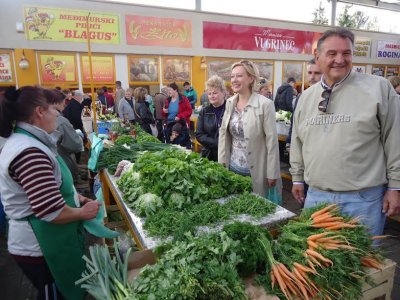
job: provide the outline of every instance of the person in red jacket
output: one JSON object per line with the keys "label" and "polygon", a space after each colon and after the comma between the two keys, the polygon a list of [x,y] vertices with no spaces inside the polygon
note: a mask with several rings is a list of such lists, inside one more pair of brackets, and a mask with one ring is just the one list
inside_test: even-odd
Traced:
{"label": "person in red jacket", "polygon": [[192,108],[190,103],[188,99],[183,95],[179,93],[179,89],[176,83],[171,83],[169,86],[169,97],[166,101],[165,106],[163,109],[163,115],[167,117],[168,124],[174,122],[184,119],[189,127],[190,125],[190,119],[192,112]]}

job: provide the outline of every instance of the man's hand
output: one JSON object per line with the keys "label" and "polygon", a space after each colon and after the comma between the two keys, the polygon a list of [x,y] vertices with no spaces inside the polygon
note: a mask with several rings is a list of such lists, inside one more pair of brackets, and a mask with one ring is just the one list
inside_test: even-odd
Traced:
{"label": "man's hand", "polygon": [[400,213],[400,191],[396,190],[387,190],[384,195],[382,212],[386,214],[386,216],[392,216],[399,215]]}
{"label": "man's hand", "polygon": [[305,199],[304,194],[304,184],[293,184],[292,189],[292,194],[296,201],[300,204],[304,203]]}
{"label": "man's hand", "polygon": [[267,183],[268,187],[274,187],[276,185],[277,181],[277,179],[268,179],[267,177]]}

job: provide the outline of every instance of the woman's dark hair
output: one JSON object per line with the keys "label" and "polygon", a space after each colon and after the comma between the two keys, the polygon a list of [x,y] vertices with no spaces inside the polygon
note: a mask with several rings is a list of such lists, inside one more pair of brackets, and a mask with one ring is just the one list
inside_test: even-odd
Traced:
{"label": "woman's dark hair", "polygon": [[173,83],[169,84],[169,87],[178,92],[179,92],[179,88],[177,84],[176,83]]}
{"label": "woman's dark hair", "polygon": [[136,87],[133,93],[133,97],[134,96],[136,102],[144,102],[146,98],[145,97],[147,90],[146,89],[142,87],[138,87],[137,89]]}
{"label": "woman's dark hair", "polygon": [[64,101],[65,97],[65,95],[60,91],[56,89],[44,89],[45,96],[48,101],[48,104],[58,104]]}
{"label": "woman's dark hair", "polygon": [[47,90],[41,87],[31,86],[26,86],[17,90],[14,88],[10,88],[6,90],[4,97],[0,97],[0,136],[4,137],[8,137],[12,134],[13,126],[15,121],[23,121],[28,122],[32,116],[36,107],[40,106],[47,109],[49,105],[58,103],[60,96],[63,101],[64,97],[60,92],[53,90]]}

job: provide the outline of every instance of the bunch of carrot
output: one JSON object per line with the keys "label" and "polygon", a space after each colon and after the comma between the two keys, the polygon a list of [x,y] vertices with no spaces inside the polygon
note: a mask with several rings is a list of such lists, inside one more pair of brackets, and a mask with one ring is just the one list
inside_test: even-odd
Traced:
{"label": "bunch of carrot", "polygon": [[[360,249],[355,245],[351,243],[351,238],[349,238],[349,231],[361,230],[361,226],[358,219],[345,217],[339,214],[339,208],[335,205],[329,205],[323,207],[309,215],[307,215],[307,219],[292,221],[287,225],[282,227],[282,240],[277,239],[276,244],[283,243],[289,241],[293,243],[292,253],[282,254],[280,260],[285,261],[286,265],[274,258],[273,250],[269,251],[267,245],[264,245],[267,253],[268,261],[271,265],[270,278],[271,288],[279,287],[280,290],[287,299],[313,299],[317,297],[321,299],[343,298],[337,289],[329,287],[318,287],[316,282],[319,277],[323,276],[321,270],[334,267],[334,254],[341,250],[340,255],[346,255],[344,251],[349,251],[359,258],[358,263],[368,267],[381,268],[379,260],[367,249]],[[365,276],[365,272],[361,272],[348,273],[361,283]],[[303,261],[298,256],[293,260],[288,255],[294,256],[296,253],[303,255]],[[382,237],[372,237],[373,239]]]}

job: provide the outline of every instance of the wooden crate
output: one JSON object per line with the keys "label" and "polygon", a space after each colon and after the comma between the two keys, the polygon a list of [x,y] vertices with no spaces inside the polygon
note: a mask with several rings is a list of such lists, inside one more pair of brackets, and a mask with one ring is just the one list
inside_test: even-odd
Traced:
{"label": "wooden crate", "polygon": [[364,284],[363,289],[363,295],[362,300],[372,300],[377,298],[380,299],[390,300],[392,291],[396,264],[393,260],[386,259],[383,264],[382,270],[370,269],[369,273],[371,281],[371,284],[374,283],[372,286],[366,283]]}

